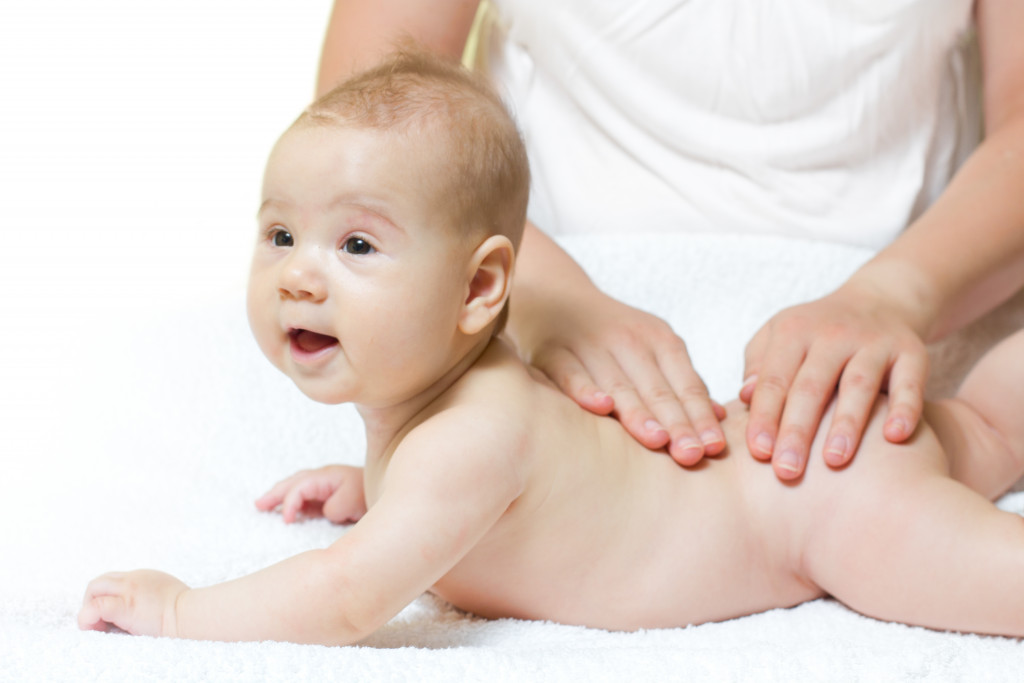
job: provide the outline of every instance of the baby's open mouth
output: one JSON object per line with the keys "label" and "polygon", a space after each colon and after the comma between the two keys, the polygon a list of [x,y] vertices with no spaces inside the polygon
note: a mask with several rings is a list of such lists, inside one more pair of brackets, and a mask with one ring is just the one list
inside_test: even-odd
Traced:
{"label": "baby's open mouth", "polygon": [[293,344],[302,351],[308,353],[313,353],[334,345],[338,345],[338,338],[304,329],[293,329],[288,332]]}

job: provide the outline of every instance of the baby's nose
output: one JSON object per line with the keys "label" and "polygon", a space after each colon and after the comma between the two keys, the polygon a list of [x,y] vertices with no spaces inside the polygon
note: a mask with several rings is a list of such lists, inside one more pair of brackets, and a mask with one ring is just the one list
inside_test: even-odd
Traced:
{"label": "baby's nose", "polygon": [[296,299],[318,301],[326,297],[326,282],[321,268],[316,250],[295,249],[284,265],[280,278],[279,289],[281,296]]}

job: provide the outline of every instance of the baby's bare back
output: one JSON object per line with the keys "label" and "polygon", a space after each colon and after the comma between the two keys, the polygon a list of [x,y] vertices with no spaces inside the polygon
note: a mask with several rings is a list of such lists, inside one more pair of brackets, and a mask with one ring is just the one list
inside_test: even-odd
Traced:
{"label": "baby's bare back", "polygon": [[664,627],[718,620],[807,601],[823,594],[800,576],[798,545],[805,526],[796,515],[780,514],[782,508],[813,505],[828,493],[800,494],[778,482],[768,466],[754,460],[744,449],[745,407],[731,404],[724,426],[729,447],[725,454],[694,468],[682,469],[664,453],[648,451],[631,438],[615,419],[589,414],[513,358],[478,380],[480,395],[502,396],[503,410],[520,426],[527,444],[523,457],[528,473],[525,491],[469,554],[434,587],[435,592],[460,607],[483,616],[543,619],[614,629]]}
{"label": "baby's bare back", "polygon": [[[856,455],[846,468],[833,470],[822,459],[824,429],[815,438],[806,472],[798,483],[779,483],[769,466],[752,458],[745,448],[746,407],[730,403],[723,425],[728,446],[724,454],[690,469],[679,468],[667,455],[644,450],[613,420],[584,412],[499,344],[460,383],[451,403],[490,408],[486,422],[517,427],[501,437],[513,447],[485,453],[511,465],[520,494],[476,545],[433,588],[459,607],[490,617],[512,616],[615,629],[666,627],[724,619],[810,600],[829,592],[864,615],[938,628],[1022,635],[1019,604],[1009,601],[1020,578],[1022,527],[1018,516],[998,511],[985,497],[999,494],[1024,472],[1018,436],[1008,441],[965,397],[925,405],[926,418],[904,444],[890,444],[883,435],[886,397],[877,399]],[[987,373],[974,380],[983,389],[994,382]],[[834,406],[826,410],[822,423],[830,423]],[[990,366],[1001,373],[1005,363]]]}

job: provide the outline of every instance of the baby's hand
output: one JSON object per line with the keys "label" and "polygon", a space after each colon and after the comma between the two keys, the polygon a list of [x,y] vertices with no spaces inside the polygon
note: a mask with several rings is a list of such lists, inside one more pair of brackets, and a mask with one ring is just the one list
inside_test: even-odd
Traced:
{"label": "baby's hand", "polygon": [[362,468],[339,465],[332,465],[313,470],[301,471],[278,483],[256,501],[257,508],[263,511],[270,511],[280,506],[284,522],[289,523],[296,521],[300,512],[310,515],[321,515],[336,524],[355,523],[366,513]]}
{"label": "baby's hand", "polygon": [[138,570],[130,572],[115,572],[102,575],[89,583],[78,619],[79,628],[83,630],[109,631],[112,626],[133,635],[166,636],[173,637],[177,636],[176,609],[177,598],[190,588],[174,577],[161,572],[150,570]]}

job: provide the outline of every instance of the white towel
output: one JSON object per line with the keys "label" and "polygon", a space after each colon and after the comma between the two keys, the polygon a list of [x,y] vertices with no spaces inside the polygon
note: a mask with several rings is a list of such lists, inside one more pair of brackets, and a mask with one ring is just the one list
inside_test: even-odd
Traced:
{"label": "white towel", "polygon": [[[330,462],[360,463],[363,444],[359,420],[350,407],[325,407],[307,400],[260,355],[247,329],[241,291],[185,309],[159,310],[130,324],[98,315],[67,335],[80,354],[50,359],[62,390],[43,397],[50,411],[42,418],[26,408],[5,426],[3,474],[0,478],[0,681],[169,680],[523,681],[603,680],[1019,680],[1024,660],[1024,645],[1014,639],[934,632],[865,618],[828,599],[729,621],[686,628],[623,633],[513,620],[489,621],[466,615],[429,596],[419,599],[359,647],[334,648],[275,643],[208,643],[78,632],[74,620],[86,581],[105,570],[158,567],[196,586],[229,579],[303,550],[327,545],[343,530],[318,519],[286,527],[278,515],[258,513],[251,502],[273,482],[299,468]],[[829,291],[869,256],[864,250],[779,239],[694,236],[572,239],[564,243],[601,285],[626,301],[666,317],[688,342],[690,353],[716,398],[729,400],[738,389],[745,341],[775,309]],[[36,386],[30,375],[0,387],[6,405],[14,406]],[[1019,323],[1019,315],[1009,306],[983,326],[986,335]],[[978,333],[954,345],[958,356],[988,343]],[[1000,502],[1007,509],[1024,512],[1024,494],[1011,494]]]}

